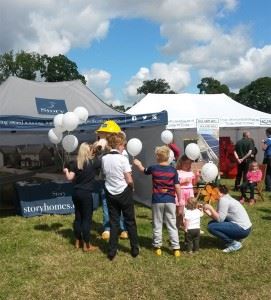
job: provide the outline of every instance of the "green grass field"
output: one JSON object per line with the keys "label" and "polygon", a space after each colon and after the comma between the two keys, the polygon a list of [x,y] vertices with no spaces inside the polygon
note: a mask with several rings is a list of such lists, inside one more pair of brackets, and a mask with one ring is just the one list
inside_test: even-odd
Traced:
{"label": "green grass field", "polygon": [[[257,203],[254,207],[246,207],[253,223],[253,233],[245,240],[243,249],[235,253],[227,254],[221,253],[222,246],[219,241],[208,234],[205,228],[209,217],[204,217],[202,221],[202,229],[206,232],[201,238],[201,249],[199,253],[191,255],[185,253],[179,258],[175,258],[169,249],[167,230],[164,231],[164,249],[162,257],[156,257],[152,251],[151,242],[152,233],[151,224],[151,210],[138,204],[136,211],[141,250],[140,256],[134,259],[129,254],[129,242],[125,240],[120,242],[119,252],[115,260],[111,262],[106,259],[107,243],[100,239],[102,215],[101,209],[95,212],[92,233],[93,243],[99,246],[99,250],[94,253],[84,253],[80,250],[74,250],[72,227],[73,216],[50,215],[25,219],[19,216],[0,216],[0,299],[140,299],[246,299],[271,299],[271,278],[270,274],[271,257],[270,253],[271,245],[270,231],[271,227],[271,199],[266,193],[266,201]],[[180,233],[181,246],[183,244],[183,233]]]}

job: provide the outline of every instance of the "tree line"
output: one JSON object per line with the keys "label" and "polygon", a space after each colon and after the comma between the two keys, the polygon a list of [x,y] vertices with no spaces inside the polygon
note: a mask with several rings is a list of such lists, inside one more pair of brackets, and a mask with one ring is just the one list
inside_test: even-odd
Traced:
{"label": "tree line", "polygon": [[[70,60],[64,55],[60,54],[56,56],[41,55],[37,53],[33,52],[30,53],[23,51],[15,53],[12,51],[0,55],[0,84],[6,80],[10,76],[14,76],[25,79],[49,82],[54,82],[76,80],[76,79],[81,80],[83,84],[86,84],[86,80],[84,76],[79,73],[76,63]],[[231,92],[228,86],[211,77],[206,77],[201,79],[201,81],[197,86],[200,94],[217,94],[224,93],[236,101],[247,106],[267,113],[271,113],[271,77],[265,77],[259,78],[244,87],[240,89],[238,93]],[[167,94],[175,94],[175,91],[172,90],[168,82],[164,79],[153,79],[144,81],[142,85],[137,90],[137,94],[142,94],[147,95],[148,93]],[[114,106],[111,104],[112,107],[118,110],[123,111],[127,110],[124,105]]]}

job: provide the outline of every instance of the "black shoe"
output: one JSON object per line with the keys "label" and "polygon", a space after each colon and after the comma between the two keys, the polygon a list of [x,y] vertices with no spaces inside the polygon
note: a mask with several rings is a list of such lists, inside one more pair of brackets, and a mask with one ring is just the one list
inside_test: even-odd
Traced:
{"label": "black shoe", "polygon": [[108,253],[107,258],[111,261],[115,258],[116,254],[116,252],[114,253]]}
{"label": "black shoe", "polygon": [[134,259],[135,258],[139,255],[139,249],[138,248],[135,248],[131,249],[131,255]]}

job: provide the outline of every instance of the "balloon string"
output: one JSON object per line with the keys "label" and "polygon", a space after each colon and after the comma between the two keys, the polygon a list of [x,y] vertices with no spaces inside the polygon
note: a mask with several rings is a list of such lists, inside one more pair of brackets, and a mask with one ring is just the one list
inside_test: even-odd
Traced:
{"label": "balloon string", "polygon": [[62,165],[62,170],[64,167],[64,163],[63,154],[61,155],[59,150],[57,144],[55,145],[56,147],[56,151],[60,159],[60,161]]}

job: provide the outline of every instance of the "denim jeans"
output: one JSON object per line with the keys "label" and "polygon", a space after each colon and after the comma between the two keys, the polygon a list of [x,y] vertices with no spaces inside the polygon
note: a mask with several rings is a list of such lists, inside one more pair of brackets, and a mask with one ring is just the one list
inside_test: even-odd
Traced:
{"label": "denim jeans", "polygon": [[251,228],[246,229],[246,230],[241,227],[238,225],[229,221],[220,222],[214,221],[210,221],[208,224],[208,231],[213,235],[225,242],[225,244],[229,244],[233,242],[235,240],[239,240],[245,238],[250,234]]}

